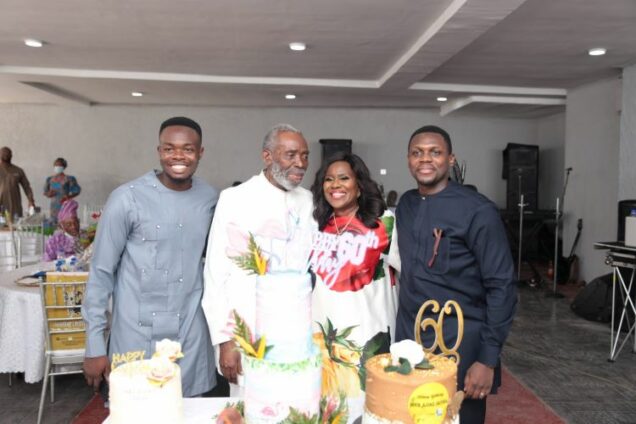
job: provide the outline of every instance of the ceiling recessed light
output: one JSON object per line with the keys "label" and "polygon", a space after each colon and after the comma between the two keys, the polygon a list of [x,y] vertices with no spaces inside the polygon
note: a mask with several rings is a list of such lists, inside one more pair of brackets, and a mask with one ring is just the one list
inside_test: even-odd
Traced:
{"label": "ceiling recessed light", "polygon": [[25,39],[24,41],[25,45],[29,46],[30,47],[41,47],[45,44],[42,41],[34,39]]}
{"label": "ceiling recessed light", "polygon": [[448,100],[447,97],[439,96],[441,97],[437,97],[437,101],[442,102],[444,102]]}
{"label": "ceiling recessed light", "polygon": [[285,97],[285,99],[290,100],[296,99],[296,95],[294,94],[286,94]]}
{"label": "ceiling recessed light", "polygon": [[591,56],[601,56],[606,54],[607,50],[604,48],[593,48],[588,50],[588,54]]}
{"label": "ceiling recessed light", "polygon": [[133,97],[141,97],[145,94],[142,92],[135,91],[131,92],[131,94]]}
{"label": "ceiling recessed light", "polygon": [[306,44],[301,42],[293,42],[289,44],[289,48],[294,51],[304,51],[306,48]]}

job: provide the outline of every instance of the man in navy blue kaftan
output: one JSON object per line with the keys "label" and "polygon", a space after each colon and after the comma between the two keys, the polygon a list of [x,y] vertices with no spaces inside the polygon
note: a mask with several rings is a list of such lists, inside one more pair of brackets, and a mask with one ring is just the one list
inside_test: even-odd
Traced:
{"label": "man in navy blue kaftan", "polygon": [[[413,339],[414,323],[420,306],[429,299],[435,299],[442,307],[447,300],[455,300],[462,308],[465,323],[463,339],[458,351],[461,356],[458,375],[458,389],[465,390],[466,398],[460,411],[460,424],[484,423],[487,395],[495,392],[500,383],[500,352],[509,332],[516,306],[517,295],[513,261],[503,225],[495,204],[482,195],[449,179],[449,171],[455,160],[448,134],[440,127],[426,126],[416,131],[410,139],[408,151],[408,167],[418,186],[401,197],[396,214],[397,237],[401,263],[399,303],[396,327],[396,340]],[[444,337],[447,348],[454,346],[457,335],[457,319],[454,313],[444,319]],[[431,346],[435,337],[433,330],[420,333],[425,346]]]}

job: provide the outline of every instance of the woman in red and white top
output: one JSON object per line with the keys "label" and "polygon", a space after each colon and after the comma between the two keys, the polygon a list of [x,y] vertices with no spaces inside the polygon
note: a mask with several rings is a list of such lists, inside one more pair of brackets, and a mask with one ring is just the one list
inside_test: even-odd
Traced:
{"label": "woman in red and white top", "polygon": [[[324,335],[331,329],[336,331],[339,340],[348,340],[341,346],[331,346],[330,353],[332,357],[340,352],[336,361],[341,360],[358,365],[366,345],[367,354],[376,353],[380,344],[386,349],[394,335],[394,326],[397,307],[397,292],[393,270],[388,267],[387,258],[394,221],[394,217],[387,209],[378,185],[371,177],[368,168],[358,156],[349,153],[339,152],[327,159],[321,167],[311,188],[314,202],[314,215],[320,231],[314,239],[314,248],[310,266],[317,277],[312,300],[312,313],[317,332],[321,330]],[[348,390],[350,395],[355,394],[356,390]],[[373,346],[373,352],[368,351]]]}

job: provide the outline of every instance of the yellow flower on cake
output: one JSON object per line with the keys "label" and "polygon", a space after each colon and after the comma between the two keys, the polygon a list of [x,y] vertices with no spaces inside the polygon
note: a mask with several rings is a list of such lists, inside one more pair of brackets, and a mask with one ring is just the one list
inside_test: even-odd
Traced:
{"label": "yellow flower on cake", "polygon": [[338,382],[336,376],[335,363],[331,360],[329,352],[325,345],[323,333],[313,333],[313,342],[319,347],[322,357],[322,361],[323,365],[322,370],[322,374],[321,393],[324,395],[334,395],[339,393]]}
{"label": "yellow flower on cake", "polygon": [[352,342],[346,339],[353,327],[350,327],[340,331],[334,328],[331,322],[328,319],[324,326],[321,325],[322,331],[313,335],[314,341],[321,349],[323,362],[322,383],[322,394],[337,396],[342,393],[347,396],[352,397],[360,396],[361,392],[359,372],[359,368],[361,356],[361,350]]}
{"label": "yellow flower on cake", "polygon": [[332,349],[332,356],[341,360],[349,364],[357,366],[360,364],[361,353],[357,350],[353,350],[339,344],[333,344]]}

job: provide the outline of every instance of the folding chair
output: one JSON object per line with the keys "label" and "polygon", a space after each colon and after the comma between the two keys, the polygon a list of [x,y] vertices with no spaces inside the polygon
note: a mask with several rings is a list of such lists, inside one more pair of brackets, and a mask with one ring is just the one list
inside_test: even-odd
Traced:
{"label": "folding chair", "polygon": [[41,286],[46,335],[45,352],[45,371],[39,407],[37,423],[41,423],[44,401],[49,377],[51,381],[50,395],[52,404],[54,400],[54,377],[58,375],[81,374],[85,348],[85,324],[81,315],[81,305],[83,300],[88,272],[48,272],[46,281]]}

